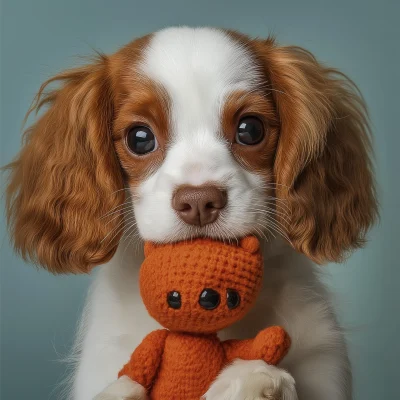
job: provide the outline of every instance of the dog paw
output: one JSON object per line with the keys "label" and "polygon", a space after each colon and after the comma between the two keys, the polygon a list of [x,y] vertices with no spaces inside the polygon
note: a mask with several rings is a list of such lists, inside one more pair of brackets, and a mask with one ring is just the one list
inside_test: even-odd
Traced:
{"label": "dog paw", "polygon": [[105,388],[102,392],[95,396],[93,400],[147,400],[146,391],[144,387],[138,383],[133,381],[127,376],[123,376],[115,381]]}
{"label": "dog paw", "polygon": [[203,397],[204,400],[298,400],[297,396],[294,379],[288,372],[275,366],[269,365],[260,360],[252,361],[237,360],[233,363],[224,369]]}

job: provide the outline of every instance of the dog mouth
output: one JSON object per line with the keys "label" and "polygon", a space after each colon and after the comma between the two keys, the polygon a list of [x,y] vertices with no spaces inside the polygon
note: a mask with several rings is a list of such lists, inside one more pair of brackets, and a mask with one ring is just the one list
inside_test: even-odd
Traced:
{"label": "dog mouth", "polygon": [[176,229],[161,242],[174,242],[184,240],[192,240],[198,238],[206,238],[215,239],[230,243],[237,242],[242,238],[248,235],[254,235],[261,239],[269,241],[278,237],[282,238],[289,243],[291,242],[287,235],[287,225],[290,220],[288,212],[279,208],[265,207],[258,206],[256,209],[246,210],[236,215],[230,207],[228,207],[222,211],[217,219],[211,223],[200,226],[191,225],[179,220]]}
{"label": "dog mouth", "polygon": [[261,229],[257,229],[253,221],[248,220],[243,223],[237,224],[229,224],[226,217],[224,217],[224,213],[221,213],[220,217],[216,220],[210,223],[202,225],[191,225],[182,221],[178,221],[178,225],[174,232],[166,236],[164,240],[162,240],[163,243],[170,242],[174,242],[186,240],[193,240],[197,238],[204,238],[215,239],[227,242],[237,242],[245,236],[252,234],[265,237]]}
{"label": "dog mouth", "polygon": [[134,219],[128,221],[124,230],[124,243],[134,243],[138,241],[148,240],[154,242],[162,244],[194,240],[198,238],[206,238],[220,241],[232,244],[239,243],[240,239],[248,235],[253,235],[265,240],[270,241],[280,236],[286,241],[290,243],[282,225],[275,218],[273,219],[265,213],[251,214],[243,213],[239,216],[225,215],[229,213],[223,212],[216,221],[202,226],[192,225],[186,223],[181,220],[177,220],[174,225],[167,230],[160,233],[154,231],[148,232],[141,232]]}
{"label": "dog mouth", "polygon": [[[286,218],[288,211],[280,204],[275,204],[275,197],[266,195],[262,188],[256,188],[249,190],[235,191],[231,190],[222,196],[215,191],[211,193],[209,187],[201,187],[202,192],[198,193],[199,188],[181,186],[180,196],[176,198],[175,204],[170,201],[168,205],[161,201],[160,196],[132,196],[128,206],[123,208],[125,222],[123,232],[128,242],[134,242],[138,240],[145,240],[160,243],[176,242],[186,240],[193,240],[197,238],[207,238],[230,242],[237,242],[243,237],[251,234],[263,239],[269,240],[279,236],[287,239],[283,222],[279,219],[280,215]],[[198,200],[195,204],[193,199]]]}

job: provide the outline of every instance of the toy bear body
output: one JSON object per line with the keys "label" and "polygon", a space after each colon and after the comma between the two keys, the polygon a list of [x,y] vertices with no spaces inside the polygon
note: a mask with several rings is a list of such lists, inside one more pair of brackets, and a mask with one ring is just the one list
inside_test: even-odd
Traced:
{"label": "toy bear body", "polygon": [[154,331],[147,336],[132,355],[130,360],[120,372],[119,376],[126,375],[146,388],[151,400],[199,400],[206,391],[225,365],[237,358],[246,359],[262,359],[270,364],[277,364],[286,353],[290,344],[289,338],[282,328],[275,326],[262,330],[255,339],[220,341],[216,334],[193,334],[173,332],[166,330],[160,330]]}
{"label": "toy bear body", "polygon": [[261,286],[263,267],[258,240],[252,236],[242,240],[240,246],[230,245],[207,239],[197,239],[187,243],[159,245],[147,243],[145,247],[145,259],[140,271],[140,288],[142,297],[148,311],[165,328],[151,332],[133,352],[129,361],[119,372],[119,377],[126,376],[144,387],[151,400],[200,400],[224,366],[238,358],[249,360],[263,360],[270,364],[277,364],[288,351],[290,344],[289,337],[282,327],[275,326],[264,329],[253,339],[220,341],[216,332],[232,324],[244,316],[254,303]]}
{"label": "toy bear body", "polygon": [[[127,375],[136,382],[140,383],[147,389],[150,399],[155,400],[199,400],[226,363],[227,359],[222,345],[216,335],[197,335],[171,332],[164,330],[151,332],[137,349],[140,353],[144,350],[142,346],[151,346],[154,352],[159,353],[159,346],[163,347],[159,366],[149,365],[145,374],[137,366],[141,364],[137,355],[133,354],[130,362],[121,370],[120,375]],[[154,378],[154,386],[150,379],[152,374],[150,370],[157,368],[157,372]],[[156,337],[159,341],[157,347],[153,341]],[[142,364],[150,361],[146,356],[147,360],[143,360]]]}
{"label": "toy bear body", "polygon": [[226,357],[221,343],[215,335],[200,335],[196,336],[191,334],[177,333],[170,332],[167,337],[165,343],[164,351],[157,379],[150,393],[150,398],[156,400],[176,399],[199,400],[202,395],[206,392],[211,383],[216,377],[226,363]]}

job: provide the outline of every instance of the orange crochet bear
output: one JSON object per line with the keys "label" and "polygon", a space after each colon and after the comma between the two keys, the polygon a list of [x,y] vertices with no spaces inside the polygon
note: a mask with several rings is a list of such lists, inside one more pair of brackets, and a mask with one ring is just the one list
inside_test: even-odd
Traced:
{"label": "orange crochet bear", "polygon": [[133,352],[129,362],[119,371],[119,377],[125,375],[145,387],[150,398],[154,400],[199,400],[225,365],[237,358],[249,360],[261,359],[271,364],[277,364],[288,351],[290,344],[290,340],[286,332],[280,327],[270,327],[262,331],[253,339],[219,341],[216,332],[241,319],[248,311],[255,301],[261,286],[263,267],[258,241],[254,236],[242,239],[240,246],[226,244],[208,239],[197,239],[193,241],[162,245],[145,244],[145,259],[140,272],[140,291],[145,305],[150,315],[167,329],[152,331]]}

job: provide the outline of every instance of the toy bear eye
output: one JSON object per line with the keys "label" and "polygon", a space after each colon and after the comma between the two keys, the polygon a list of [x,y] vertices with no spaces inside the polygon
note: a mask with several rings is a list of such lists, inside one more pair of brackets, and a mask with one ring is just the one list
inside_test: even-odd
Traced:
{"label": "toy bear eye", "polygon": [[207,310],[212,310],[216,308],[220,303],[220,296],[218,292],[214,290],[209,288],[205,288],[200,294],[199,303],[201,307]]}
{"label": "toy bear eye", "polygon": [[233,309],[239,306],[240,302],[240,296],[239,294],[236,290],[232,289],[227,289],[227,305],[229,309]]}
{"label": "toy bear eye", "polygon": [[167,302],[170,307],[174,309],[179,309],[181,306],[181,296],[179,292],[175,291],[172,291],[167,294]]}

